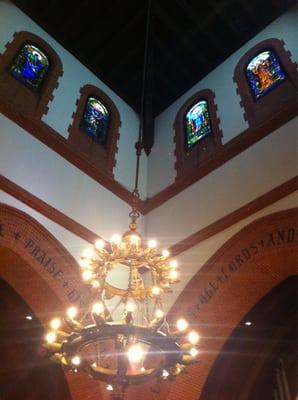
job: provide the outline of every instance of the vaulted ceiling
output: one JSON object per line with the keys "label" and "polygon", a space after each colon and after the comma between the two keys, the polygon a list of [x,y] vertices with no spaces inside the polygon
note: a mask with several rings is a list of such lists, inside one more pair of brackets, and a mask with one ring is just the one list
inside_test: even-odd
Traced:
{"label": "vaulted ceiling", "polygon": [[[293,4],[295,0],[203,0],[151,0],[149,34],[148,70],[146,84],[145,106],[149,118],[158,114],[198,81]],[[100,78],[138,112],[140,109],[146,21],[148,1],[115,0],[103,1],[82,0],[78,3],[69,1],[51,0],[44,2],[37,0],[14,0],[14,3],[34,20]]]}

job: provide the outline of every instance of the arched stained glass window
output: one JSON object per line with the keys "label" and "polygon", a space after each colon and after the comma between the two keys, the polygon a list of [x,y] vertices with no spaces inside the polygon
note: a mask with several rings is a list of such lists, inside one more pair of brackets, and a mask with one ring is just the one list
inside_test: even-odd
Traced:
{"label": "arched stained glass window", "polygon": [[267,50],[260,53],[250,61],[246,68],[246,75],[250,86],[255,98],[257,99],[266,94],[270,90],[275,87],[285,79],[285,75],[275,55],[272,51]]}
{"label": "arched stained glass window", "polygon": [[49,67],[49,60],[45,54],[41,50],[35,46],[31,44],[25,44],[18,53],[15,58],[10,68],[10,73],[17,79],[33,90],[39,90],[40,86],[46,75],[47,71]]}
{"label": "arched stained glass window", "polygon": [[186,140],[186,144],[187,148],[191,148],[194,145],[199,141],[211,133],[211,125],[209,112],[208,108],[208,104],[206,100],[201,100],[194,105],[187,113],[185,119]]}
{"label": "arched stained glass window", "polygon": [[110,116],[108,111],[106,107],[97,99],[93,97],[89,97],[86,103],[83,116],[81,122],[81,128],[89,135],[99,142],[104,144],[106,140]]}

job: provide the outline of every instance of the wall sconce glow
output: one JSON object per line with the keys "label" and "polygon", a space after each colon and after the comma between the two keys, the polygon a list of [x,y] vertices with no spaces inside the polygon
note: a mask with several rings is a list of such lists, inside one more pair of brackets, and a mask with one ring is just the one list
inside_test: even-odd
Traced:
{"label": "wall sconce glow", "polygon": [[247,326],[251,326],[252,324],[252,322],[250,321],[246,321],[245,324]]}
{"label": "wall sconce glow", "polygon": [[27,315],[25,318],[28,320],[32,320],[33,318],[31,315]]}
{"label": "wall sconce glow", "polygon": [[109,383],[106,387],[107,391],[113,391],[114,389],[112,385],[110,384]]}

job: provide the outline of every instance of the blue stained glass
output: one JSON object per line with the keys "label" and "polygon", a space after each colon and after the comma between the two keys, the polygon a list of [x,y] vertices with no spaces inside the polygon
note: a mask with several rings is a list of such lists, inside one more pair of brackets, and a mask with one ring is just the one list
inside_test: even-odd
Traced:
{"label": "blue stained glass", "polygon": [[266,94],[270,90],[275,87],[279,84],[285,79],[285,75],[276,57],[272,51],[264,51],[259,54],[250,61],[246,68],[246,74],[249,84],[256,99],[257,99]]}
{"label": "blue stained glass", "polygon": [[99,142],[105,143],[108,129],[109,119],[110,118],[109,113],[106,107],[97,99],[93,97],[89,97],[86,103],[84,113],[81,122],[81,126],[85,131],[89,135]]}
{"label": "blue stained glass", "polygon": [[201,100],[192,107],[187,113],[185,118],[186,138],[186,142],[187,148],[191,147],[199,141],[211,133],[211,127],[210,118],[207,101],[205,100]]}
{"label": "blue stained glass", "polygon": [[25,44],[18,53],[15,58],[10,68],[10,73],[17,79],[33,90],[37,90],[39,89],[49,67],[49,61],[46,55],[38,48],[31,44]]}

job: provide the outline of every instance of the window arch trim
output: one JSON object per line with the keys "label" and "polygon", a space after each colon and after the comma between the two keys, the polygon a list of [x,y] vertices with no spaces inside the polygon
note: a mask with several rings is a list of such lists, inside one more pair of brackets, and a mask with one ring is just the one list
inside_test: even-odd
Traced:
{"label": "window arch trim", "polygon": [[[222,130],[219,128],[220,120],[217,116],[217,106],[215,103],[215,93],[209,89],[205,89],[194,94],[182,105],[177,114],[174,122],[176,150],[175,149],[176,161],[175,166],[177,175],[176,176],[176,180],[178,180],[193,172],[193,170],[201,167],[204,163],[213,158],[222,146]],[[208,108],[211,132],[203,138],[199,140],[191,147],[187,149],[186,142],[185,125],[186,115],[193,106],[202,100],[206,100]]]}
{"label": "window arch trim", "polygon": [[[290,51],[286,50],[284,41],[274,38],[263,41],[257,44],[247,51],[240,59],[235,67],[233,79],[237,86],[237,92],[241,99],[240,104],[244,111],[244,117],[247,121],[250,127],[259,125],[272,116],[286,108],[297,99],[297,88],[298,82],[297,63],[291,62],[291,55]],[[273,52],[279,63],[285,75],[285,79],[281,83],[270,90],[265,94],[257,99],[255,99],[246,76],[246,67],[254,57],[266,50]]]}
{"label": "window arch trim", "polygon": [[[87,157],[89,162],[93,164],[104,173],[112,177],[113,175],[113,169],[116,164],[117,142],[119,138],[119,131],[121,124],[119,111],[114,103],[107,94],[95,86],[88,84],[80,88],[80,96],[76,102],[77,107],[72,116],[74,120],[68,129],[69,135],[68,140],[72,147],[84,157]],[[104,145],[96,141],[85,132],[81,125],[86,103],[89,97],[94,97],[100,101],[106,107],[110,114],[108,129],[106,140]]]}
{"label": "window arch trim", "polygon": [[[58,79],[63,75],[63,68],[62,63],[58,55],[52,47],[44,40],[40,37],[30,32],[25,31],[15,32],[12,41],[6,44],[6,49],[4,53],[0,55],[0,69],[1,91],[4,95],[7,104],[18,109],[18,110],[35,119],[41,119],[43,115],[48,113],[48,103],[54,99],[53,92],[59,85]],[[50,65],[39,91],[33,91],[24,84],[16,79],[10,74],[9,69],[18,53],[24,45],[29,43],[37,47],[49,58]],[[18,85],[18,95],[16,99],[15,93],[16,85]],[[27,101],[21,101],[25,99]]]}

